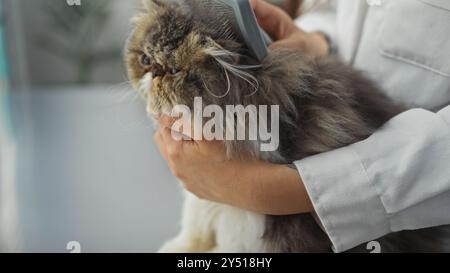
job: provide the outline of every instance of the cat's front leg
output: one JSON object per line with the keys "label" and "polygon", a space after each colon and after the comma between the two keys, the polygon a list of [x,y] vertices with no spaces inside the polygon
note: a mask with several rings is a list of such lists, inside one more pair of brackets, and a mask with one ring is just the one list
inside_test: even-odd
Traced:
{"label": "cat's front leg", "polygon": [[181,232],[178,236],[173,239],[170,240],[163,245],[158,251],[158,253],[200,253],[205,251],[207,250],[203,250],[206,246],[202,246],[197,243],[195,238],[193,238]]}
{"label": "cat's front leg", "polygon": [[208,234],[200,234],[197,232],[190,229],[184,229],[174,238],[165,243],[158,251],[158,253],[200,253],[209,252],[210,250],[215,248],[215,241],[214,236],[212,231]]}
{"label": "cat's front leg", "polygon": [[217,204],[199,199],[186,191],[185,195],[185,199],[183,207],[181,229],[179,235],[166,243],[160,248],[159,253],[196,253],[207,252],[215,248],[216,244],[215,223],[220,208]]}

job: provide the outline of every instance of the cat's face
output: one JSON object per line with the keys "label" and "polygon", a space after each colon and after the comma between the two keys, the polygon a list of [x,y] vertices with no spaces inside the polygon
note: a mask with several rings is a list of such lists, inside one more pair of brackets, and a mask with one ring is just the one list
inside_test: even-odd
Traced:
{"label": "cat's face", "polygon": [[215,39],[213,34],[208,29],[197,22],[185,7],[175,3],[158,0],[143,0],[144,9],[134,20],[135,28],[128,42],[125,54],[129,77],[133,86],[147,99],[150,112],[155,115],[163,113],[169,113],[175,105],[180,104],[191,106],[194,97],[216,92],[220,95],[227,91],[227,80],[230,76],[224,72],[223,66],[217,61],[219,56],[221,58],[239,45],[230,40]]}

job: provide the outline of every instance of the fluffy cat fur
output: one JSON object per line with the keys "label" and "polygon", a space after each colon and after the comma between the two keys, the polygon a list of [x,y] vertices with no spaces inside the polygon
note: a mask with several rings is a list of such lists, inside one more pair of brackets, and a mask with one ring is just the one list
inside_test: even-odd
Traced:
{"label": "fluffy cat fur", "polygon": [[[217,14],[193,13],[192,8],[203,4],[197,0],[187,0],[183,2],[155,0],[144,0],[142,9],[133,21],[135,26],[126,48],[126,61],[130,78],[133,85],[147,101],[149,110],[153,115],[168,114],[175,105],[182,104],[192,107],[194,97],[202,97],[204,105],[215,104],[223,107],[227,105],[280,105],[280,148],[273,152],[260,152],[258,141],[224,141],[229,157],[252,157],[280,164],[288,164],[305,157],[339,148],[365,139],[392,117],[404,110],[382,94],[376,85],[359,72],[331,57],[313,58],[296,51],[285,49],[275,49],[260,63],[250,56],[241,40],[227,26],[226,19]],[[261,215],[224,205],[200,200],[186,192],[181,233],[161,248],[161,252],[331,252],[331,243],[311,214],[280,216]],[[386,237],[383,250],[402,251],[402,244],[394,239]]]}

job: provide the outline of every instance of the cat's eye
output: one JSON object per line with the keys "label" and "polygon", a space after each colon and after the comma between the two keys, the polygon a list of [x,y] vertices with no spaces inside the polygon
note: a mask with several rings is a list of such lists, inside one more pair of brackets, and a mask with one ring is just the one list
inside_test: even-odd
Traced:
{"label": "cat's eye", "polygon": [[195,82],[199,80],[199,79],[196,75],[192,74],[189,73],[187,77],[187,81],[191,82]]}
{"label": "cat's eye", "polygon": [[151,64],[150,56],[149,58],[148,56],[144,54],[141,56],[141,60],[140,61],[142,66],[147,67],[149,67]]}
{"label": "cat's eye", "polygon": [[179,69],[173,68],[171,69],[170,70],[170,74],[174,75],[179,73],[181,71]]}

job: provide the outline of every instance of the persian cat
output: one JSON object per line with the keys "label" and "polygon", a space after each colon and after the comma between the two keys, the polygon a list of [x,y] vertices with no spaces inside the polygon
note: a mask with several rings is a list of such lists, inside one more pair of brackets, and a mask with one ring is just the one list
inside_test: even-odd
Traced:
{"label": "persian cat", "polygon": [[[294,50],[282,49],[271,50],[263,61],[259,62],[249,54],[243,42],[226,24],[226,18],[218,14],[198,13],[192,11],[194,7],[201,8],[202,1],[194,0],[178,1],[144,0],[142,10],[134,19],[134,28],[126,47],[126,62],[130,79],[134,87],[146,99],[150,115],[168,114],[175,105],[186,105],[193,108],[194,97],[202,97],[204,105],[279,105],[279,119],[280,145],[276,151],[261,152],[257,141],[224,141],[228,157],[251,157],[279,164],[288,164],[306,157],[339,148],[365,139],[392,117],[404,110],[382,94],[376,85],[359,72],[331,57],[313,58]],[[331,242],[311,214],[280,216],[261,215],[229,206],[201,200],[186,192],[181,231],[178,236],[161,247],[161,252],[331,252]]]}

